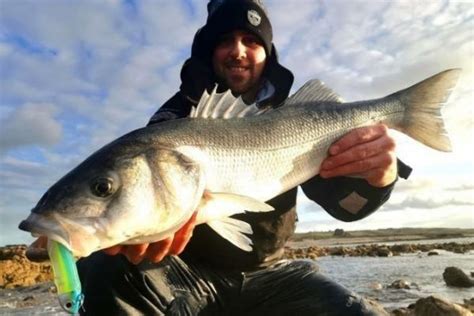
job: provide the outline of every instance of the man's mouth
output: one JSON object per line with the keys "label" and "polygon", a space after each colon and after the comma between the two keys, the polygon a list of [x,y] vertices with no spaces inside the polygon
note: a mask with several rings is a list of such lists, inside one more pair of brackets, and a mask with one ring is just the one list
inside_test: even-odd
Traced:
{"label": "man's mouth", "polygon": [[233,72],[243,72],[247,70],[249,68],[237,66],[231,66],[227,68],[229,69],[229,70]]}
{"label": "man's mouth", "polygon": [[235,73],[242,73],[249,70],[250,67],[247,65],[231,63],[228,63],[226,66],[226,67],[230,72]]}

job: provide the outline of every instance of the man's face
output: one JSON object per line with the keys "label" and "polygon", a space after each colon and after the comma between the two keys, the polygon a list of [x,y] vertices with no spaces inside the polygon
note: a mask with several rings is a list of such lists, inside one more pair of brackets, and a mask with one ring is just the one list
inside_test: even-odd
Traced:
{"label": "man's face", "polygon": [[255,92],[259,87],[258,85],[265,65],[266,53],[258,37],[248,32],[238,30],[227,34],[220,38],[213,54],[213,69],[219,80],[225,83],[234,93],[243,94],[254,91]]}

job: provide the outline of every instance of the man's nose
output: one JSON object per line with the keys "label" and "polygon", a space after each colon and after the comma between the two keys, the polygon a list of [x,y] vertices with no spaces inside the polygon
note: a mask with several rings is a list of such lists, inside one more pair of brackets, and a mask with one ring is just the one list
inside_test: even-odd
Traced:
{"label": "man's nose", "polygon": [[231,48],[230,54],[232,58],[240,59],[245,58],[246,54],[246,48],[241,41],[237,40],[233,42],[233,44]]}

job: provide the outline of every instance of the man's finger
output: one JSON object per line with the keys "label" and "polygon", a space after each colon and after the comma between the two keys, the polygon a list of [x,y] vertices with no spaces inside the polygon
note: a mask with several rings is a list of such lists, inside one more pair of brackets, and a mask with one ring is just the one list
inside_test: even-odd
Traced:
{"label": "man's finger", "polygon": [[395,148],[395,141],[390,137],[386,136],[377,138],[369,142],[358,144],[345,151],[333,156],[330,156],[324,160],[321,166],[321,169],[326,170],[332,169],[342,165],[357,161],[366,159],[380,154],[386,152],[393,151]]}
{"label": "man's finger", "polygon": [[145,256],[149,244],[144,243],[146,244],[128,245],[126,246],[124,250],[125,254],[129,261],[133,263],[133,264],[137,264],[142,261]]}
{"label": "man's finger", "polygon": [[30,261],[37,262],[42,262],[48,260],[49,260],[49,255],[47,250],[47,246],[48,240],[46,236],[41,236],[38,238],[32,243],[28,246],[26,250],[25,255]]}
{"label": "man's finger", "polygon": [[381,168],[386,168],[393,164],[395,159],[393,155],[389,154],[383,154],[371,157],[366,159],[355,161],[332,169],[326,170],[321,170],[320,175],[324,178],[329,178],[339,176],[350,176],[359,175],[371,170]]}
{"label": "man's finger", "polygon": [[175,233],[174,237],[173,242],[170,248],[170,254],[178,255],[182,252],[192,236],[193,230],[195,226],[196,222],[197,212],[195,212],[185,225],[179,230]]}
{"label": "man's finger", "polygon": [[42,248],[46,249],[47,248],[47,244],[48,240],[46,236],[41,236],[35,240],[29,247],[30,248]]}
{"label": "man's finger", "polygon": [[182,252],[192,236],[192,230],[191,232],[183,233],[175,235],[171,246],[169,250],[170,254],[178,255]]}
{"label": "man's finger", "polygon": [[25,255],[30,261],[37,262],[43,262],[49,260],[49,255],[47,249],[47,244],[48,240],[46,236],[41,236],[32,243],[26,250]]}
{"label": "man's finger", "polygon": [[343,152],[355,145],[371,141],[382,136],[386,134],[388,129],[384,124],[378,124],[354,129],[345,135],[340,139],[330,146],[329,151],[329,155],[335,155],[339,153]]}
{"label": "man's finger", "polygon": [[150,244],[147,253],[146,258],[147,258],[152,262],[157,263],[161,261],[168,253],[174,239],[170,238],[166,238],[168,239],[161,240],[161,241]]}
{"label": "man's finger", "polygon": [[121,245],[118,245],[103,249],[104,252],[109,255],[116,255],[122,251],[123,246]]}

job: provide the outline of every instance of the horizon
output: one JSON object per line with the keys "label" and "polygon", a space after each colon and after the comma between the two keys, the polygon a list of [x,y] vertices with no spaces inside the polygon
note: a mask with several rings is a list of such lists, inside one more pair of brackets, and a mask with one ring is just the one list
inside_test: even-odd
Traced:
{"label": "horizon", "polygon": [[[0,227],[0,245],[15,241],[30,243],[34,238],[16,228],[48,188],[91,153],[114,139],[134,129],[144,126],[153,113],[178,90],[181,65],[190,53],[192,39],[196,31],[206,21],[206,4],[198,0],[164,1],[95,1],[67,2],[58,0],[27,1],[4,1],[0,3]],[[274,41],[282,64],[292,70],[295,76],[292,94],[309,79],[318,78],[348,101],[361,100],[384,96],[412,85],[445,69],[462,68],[461,78],[443,110],[443,115],[453,146],[453,153],[439,153],[394,131],[398,157],[414,169],[408,181],[399,179],[390,199],[382,208],[361,221],[344,223],[334,219],[299,192],[297,233],[314,229],[318,231],[340,228],[346,231],[412,226],[417,228],[441,225],[448,228],[474,228],[474,163],[471,152],[474,147],[474,64],[472,60],[474,53],[474,5],[469,1],[433,0],[364,2],[360,1],[304,1],[295,6],[284,0],[265,0],[273,27]]]}
{"label": "horizon", "polygon": [[[359,232],[366,231],[370,232],[374,231],[393,230],[409,230],[413,229],[420,230],[434,230],[438,229],[443,230],[455,230],[472,231],[474,234],[474,228],[467,228],[445,227],[401,227],[399,228],[379,228],[375,229],[353,230],[342,230],[345,232]],[[296,231],[293,236],[316,233],[333,233],[340,228],[337,228],[333,230],[323,231],[314,231],[300,232]],[[0,247],[14,246],[23,245],[29,245],[29,243],[4,243],[0,245]],[[341,238],[352,238],[350,237],[358,238],[362,236],[335,236]],[[459,237],[462,238],[470,238],[474,237],[473,235],[468,237]],[[447,239],[455,238],[459,238],[457,237],[450,237]],[[291,236],[289,240],[291,240]]]}
{"label": "horizon", "polygon": [[[345,231],[357,232],[362,231],[367,231],[388,230],[437,230],[435,229],[444,230],[458,230],[473,231],[474,233],[474,228],[470,228],[450,227],[398,227],[396,228],[389,227],[385,228],[365,229],[360,230],[342,229]],[[299,232],[295,232],[295,234],[315,233],[322,232],[333,232],[341,228],[336,228],[332,230],[322,231],[317,231]]]}

